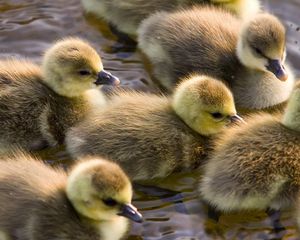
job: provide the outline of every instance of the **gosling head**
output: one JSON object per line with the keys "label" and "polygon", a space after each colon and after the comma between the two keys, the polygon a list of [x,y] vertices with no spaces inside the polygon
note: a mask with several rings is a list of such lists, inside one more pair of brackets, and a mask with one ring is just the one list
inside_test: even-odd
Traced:
{"label": "gosling head", "polygon": [[172,105],[175,112],[187,125],[200,134],[206,136],[215,134],[221,131],[227,125],[231,122],[243,121],[237,114],[235,109],[234,100],[231,92],[222,82],[206,76],[193,76],[179,84],[174,93]]}
{"label": "gosling head", "polygon": [[132,194],[132,187],[128,178],[118,165],[114,163],[101,159],[89,159],[91,160],[80,162],[71,172],[67,184],[67,196],[78,213],[86,218],[96,221],[109,221],[115,219],[116,217],[123,216],[137,222],[142,222],[142,216],[132,204],[131,206]]}
{"label": "gosling head", "polygon": [[98,85],[108,84],[111,85],[118,85],[119,79],[103,69],[103,65],[100,57],[94,49],[86,42],[78,38],[67,38],[61,40],[56,43],[45,53],[43,61],[43,68],[44,80],[54,91],[63,96],[70,97],[74,97],[82,95],[87,90],[94,88]]}
{"label": "gosling head", "polygon": [[286,56],[285,35],[285,29],[281,22],[274,16],[269,14],[263,13],[265,14],[258,14],[243,26],[240,37],[238,41],[237,54],[241,62],[246,66],[250,68],[257,69],[263,71],[269,71],[273,73],[279,80],[284,81],[288,80],[288,75],[285,69],[284,64]]}
{"label": "gosling head", "polygon": [[285,126],[295,131],[296,131],[300,132],[300,82],[298,82],[295,86],[293,91],[289,99],[287,107],[286,107],[282,122]]}

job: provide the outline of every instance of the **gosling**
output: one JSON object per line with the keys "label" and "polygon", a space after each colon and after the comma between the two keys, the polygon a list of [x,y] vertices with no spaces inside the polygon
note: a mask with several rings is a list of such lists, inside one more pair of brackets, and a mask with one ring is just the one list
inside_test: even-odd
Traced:
{"label": "gosling", "polygon": [[170,1],[152,0],[124,0],[120,1],[100,0],[82,0],[83,6],[87,12],[90,12],[104,19],[116,27],[118,30],[134,37],[137,35],[137,30],[141,22],[152,14],[158,11],[174,11],[183,8],[187,8],[196,5],[212,5],[224,8],[232,12],[241,18],[246,19],[260,11],[260,4],[259,0],[174,0]]}
{"label": "gosling", "polygon": [[219,81],[206,76],[194,76],[180,84],[172,97],[159,96],[142,93],[121,93],[113,98],[109,107],[98,114],[87,118],[67,133],[66,141],[67,149],[73,157],[92,156],[103,156],[118,162],[127,173],[132,180],[144,180],[165,177],[174,172],[188,170],[198,167],[207,155],[209,147],[209,136],[216,134],[232,121],[240,120],[236,112],[232,95],[225,85]]}
{"label": "gosling", "polygon": [[277,209],[288,207],[294,203],[300,186],[300,83],[293,92],[289,101],[285,112],[281,120],[277,117],[270,115],[256,115],[247,121],[247,125],[231,128],[224,132],[216,142],[216,146],[204,169],[204,175],[200,185],[201,197],[220,210],[224,211],[272,208]]}
{"label": "gosling", "polygon": [[286,55],[285,38],[285,30],[282,24],[276,17],[266,13],[259,14],[244,23],[229,13],[220,9],[208,7],[204,7],[170,13],[162,12],[155,14],[143,22],[140,27],[138,40],[140,49],[149,59],[153,66],[153,74],[165,89],[171,91],[181,78],[192,73],[206,74],[227,82],[233,93],[238,111],[251,111],[269,109],[286,102],[293,88],[294,78],[288,67],[284,65]]}
{"label": "gosling", "polygon": [[0,152],[6,152],[15,147],[21,147],[27,150],[38,150],[50,146],[63,143],[65,135],[67,129],[72,126],[84,117],[88,111],[99,108],[104,105],[104,97],[96,86],[104,84],[118,84],[119,80],[108,72],[103,69],[101,58],[93,48],[86,42],[77,38],[66,38],[55,43],[45,54],[43,59],[42,68],[26,60],[10,59],[0,60]]}
{"label": "gosling", "polygon": [[117,164],[98,158],[81,160],[71,171],[68,176],[61,169],[54,169],[29,156],[19,153],[9,159],[1,159],[0,164],[0,232],[1,240],[17,239],[32,240],[52,239],[69,240],[86,240],[90,239],[107,240],[117,240],[122,238],[127,232],[129,225],[127,218],[137,222],[142,222],[142,216],[131,203],[132,195],[132,187],[128,178]]}

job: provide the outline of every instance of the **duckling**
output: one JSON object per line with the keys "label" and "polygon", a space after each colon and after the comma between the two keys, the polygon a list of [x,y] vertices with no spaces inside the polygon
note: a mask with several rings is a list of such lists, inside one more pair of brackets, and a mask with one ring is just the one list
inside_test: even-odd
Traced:
{"label": "duckling", "polygon": [[67,149],[73,157],[92,156],[103,156],[118,162],[133,180],[144,180],[164,177],[176,171],[191,169],[197,167],[207,155],[209,136],[219,133],[231,121],[240,119],[236,113],[232,95],[225,85],[217,80],[204,76],[192,76],[180,84],[172,97],[152,95],[144,93],[126,92],[120,93],[111,100],[110,106],[97,114],[90,116],[67,132],[66,143]]}
{"label": "duckling", "polygon": [[107,21],[115,26],[120,31],[132,36],[136,36],[138,27],[142,21],[157,11],[174,11],[182,8],[186,8],[195,5],[210,5],[219,6],[228,10],[234,13],[243,19],[247,18],[260,11],[260,4],[259,0],[177,0],[171,1],[149,0],[124,0],[120,1],[100,0],[82,0],[82,3],[85,10],[105,19]]}
{"label": "duckling", "polygon": [[142,216],[131,203],[132,195],[132,187],[128,178],[121,168],[116,164],[100,158],[93,158],[83,159],[71,169],[68,175],[62,169],[55,169],[30,156],[19,152],[8,158],[1,159],[0,164],[0,232],[5,236],[4,240],[11,239],[37,240],[41,239],[80,240],[96,239],[115,240],[122,238],[127,232],[129,225],[127,218],[137,222],[142,222]]}
{"label": "duckling", "polygon": [[72,126],[85,116],[87,112],[95,108],[99,108],[104,105],[104,97],[96,86],[104,84],[118,84],[119,80],[108,72],[104,70],[100,56],[97,53],[87,42],[77,38],[67,38],[59,41],[47,51],[44,56],[41,68],[28,60],[16,59],[8,59],[0,60],[0,152],[5,152],[17,146],[29,150],[36,150],[48,146],[52,146],[63,143],[66,130]]}
{"label": "duckling", "polygon": [[200,191],[203,198],[211,204],[215,206],[220,210],[226,211],[247,209],[266,209],[267,207],[278,209],[287,207],[294,203],[300,186],[300,84],[298,84],[292,94],[282,118],[268,114],[261,114],[255,115],[247,121],[248,125],[243,125],[226,130],[215,143],[215,148],[206,164],[204,168],[204,176],[200,183]]}
{"label": "duckling", "polygon": [[286,55],[285,38],[285,30],[282,24],[275,16],[265,13],[258,14],[249,20],[243,23],[231,14],[221,9],[207,7],[203,7],[169,13],[163,12],[157,13],[145,20],[140,26],[138,39],[140,49],[149,59],[153,66],[153,74],[166,89],[171,91],[179,80],[188,74],[194,73],[205,74],[212,76],[227,82],[234,96],[237,110],[250,111],[267,109],[286,102],[293,88],[294,78],[288,66],[284,64]]}

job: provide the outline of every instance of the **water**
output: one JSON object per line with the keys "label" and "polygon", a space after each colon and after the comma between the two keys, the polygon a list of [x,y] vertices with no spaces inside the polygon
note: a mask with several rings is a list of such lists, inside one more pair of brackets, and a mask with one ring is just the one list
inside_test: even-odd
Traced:
{"label": "water", "polygon": [[[198,199],[196,190],[197,174],[183,174],[170,177],[159,183],[149,183],[135,186],[134,203],[141,209],[146,221],[142,224],[134,224],[128,239],[133,240],[143,239],[148,240],[171,240],[242,239],[283,239],[288,240],[298,239],[291,212],[252,212],[220,215],[214,212]],[[79,0],[16,0],[6,1],[0,0],[0,57],[13,56],[25,56],[36,62],[40,62],[43,51],[50,46],[52,42],[59,38],[70,35],[82,37],[88,39],[101,54],[104,64],[109,71],[120,77],[123,86],[156,93],[157,89],[151,81],[139,53],[134,47],[118,43],[116,38],[105,23],[90,15],[84,15]],[[288,31],[288,59],[295,69],[296,75],[300,76],[300,33],[299,22],[300,0],[283,1],[279,0],[264,1],[264,6],[277,15],[285,22]],[[71,163],[71,159],[62,148],[41,152],[43,158],[52,164],[62,164],[66,166]]]}

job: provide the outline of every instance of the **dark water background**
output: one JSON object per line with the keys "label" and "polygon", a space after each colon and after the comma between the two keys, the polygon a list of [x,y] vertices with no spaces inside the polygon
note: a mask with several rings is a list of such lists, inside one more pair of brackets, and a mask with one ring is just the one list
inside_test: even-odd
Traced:
{"label": "dark water background", "polygon": [[[224,214],[219,217],[197,198],[196,185],[197,174],[184,174],[170,177],[159,183],[151,183],[135,186],[135,192],[134,203],[140,208],[146,220],[143,224],[134,224],[129,239],[134,240],[142,239],[149,240],[175,240],[238,239],[283,239],[287,240],[299,239],[294,224],[291,211],[281,212],[252,212],[232,214]],[[105,23],[90,15],[84,15],[79,0],[14,0],[8,1],[0,0],[0,57],[13,56],[25,56],[36,62],[40,62],[43,51],[50,46],[53,41],[68,35],[78,36],[88,39],[101,54],[105,67],[120,78],[124,86],[145,91],[155,92],[156,88],[146,71],[138,51],[131,47],[117,42],[117,38]],[[287,26],[288,58],[295,70],[296,75],[300,76],[300,0],[264,0],[263,6],[281,18]],[[50,163],[67,165],[72,162],[63,149],[44,151],[41,156]]]}

